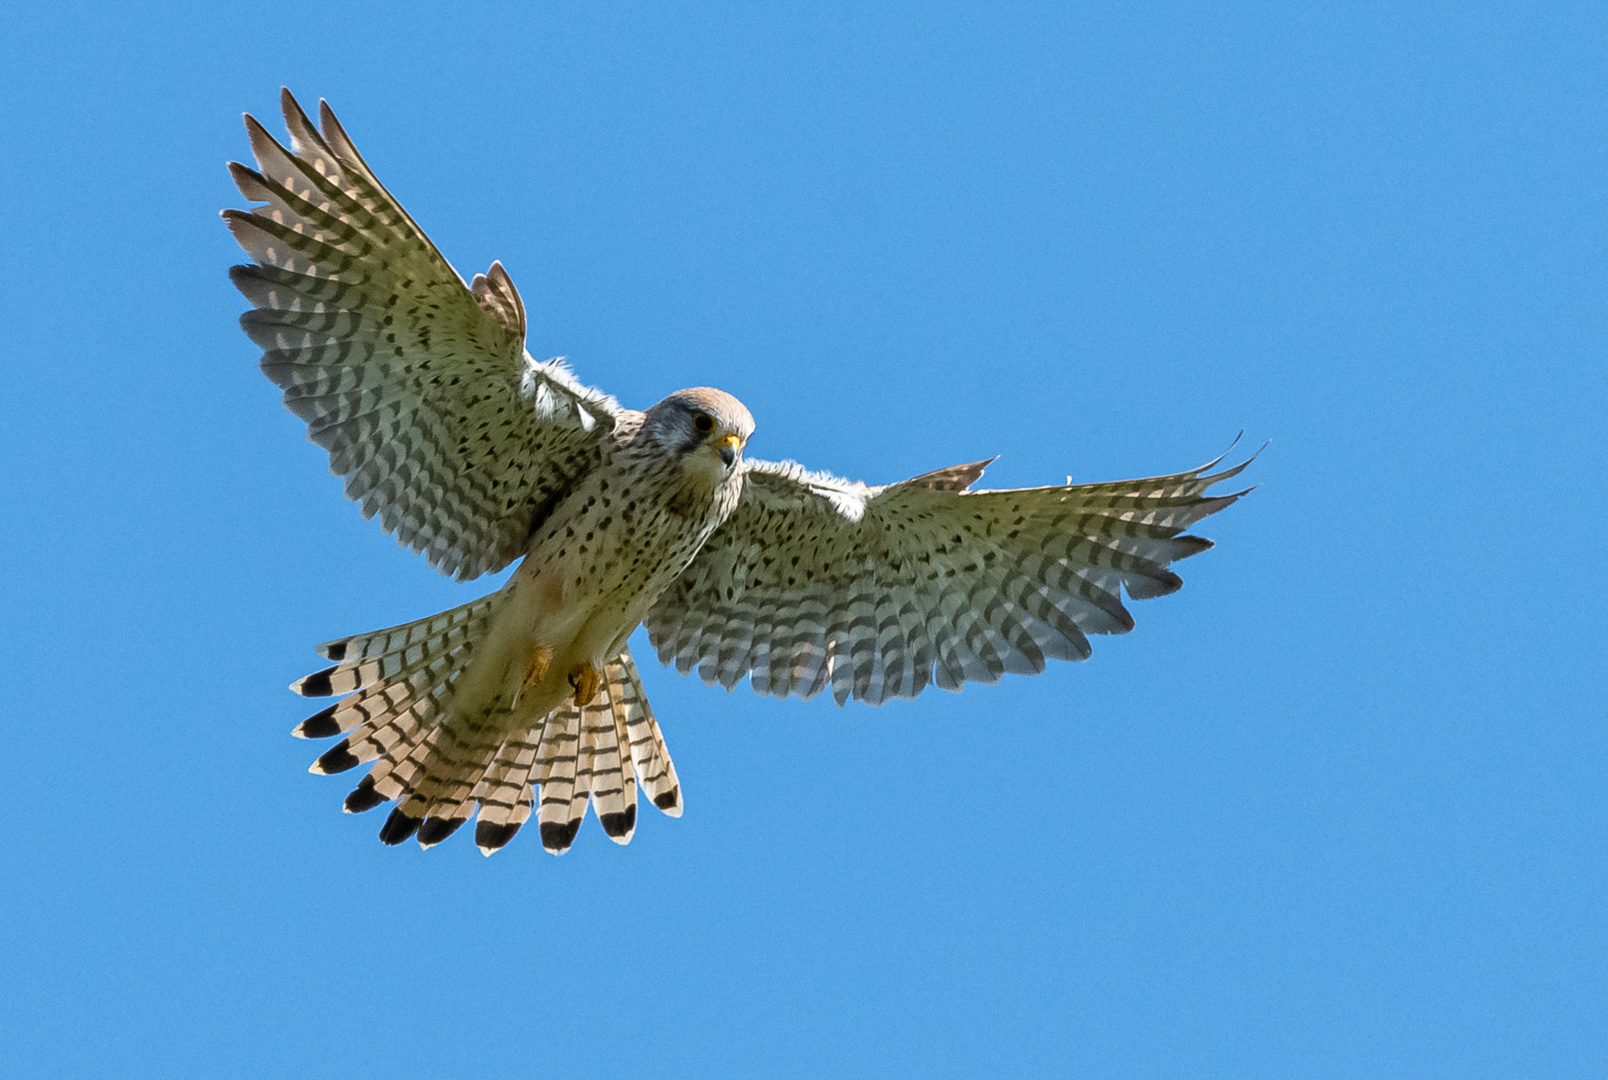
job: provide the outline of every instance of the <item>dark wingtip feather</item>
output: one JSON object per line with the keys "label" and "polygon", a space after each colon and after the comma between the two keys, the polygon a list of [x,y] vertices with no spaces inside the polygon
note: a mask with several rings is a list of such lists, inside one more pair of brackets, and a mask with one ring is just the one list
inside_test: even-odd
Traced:
{"label": "dark wingtip feather", "polygon": [[489,855],[505,846],[521,828],[522,823],[495,824],[482,821],[477,824],[475,835],[476,845],[485,855]]}
{"label": "dark wingtip feather", "polygon": [[1181,577],[1170,571],[1163,571],[1158,575],[1127,575],[1122,579],[1130,598],[1136,601],[1155,598],[1173,593],[1179,590],[1183,584]]}
{"label": "dark wingtip feather", "polygon": [[353,791],[346,796],[343,805],[344,813],[362,813],[387,800],[377,792],[372,776],[366,776]]}
{"label": "dark wingtip feather", "polygon": [[[1259,458],[1261,454],[1271,444],[1271,439],[1260,447],[1241,463],[1216,474],[1203,478],[1214,484],[1232,478],[1240,474]],[[1227,456],[1227,452],[1196,472],[1205,473],[1222,461]],[[1230,501],[1249,492],[1253,488],[1249,488],[1227,497]],[[1238,436],[1234,442],[1238,443]]]}
{"label": "dark wingtip feather", "polygon": [[345,660],[349,639],[340,639],[318,645],[317,650],[324,658],[336,661]]}
{"label": "dark wingtip feather", "polygon": [[329,696],[334,693],[331,681],[331,677],[339,665],[322,670],[309,675],[292,684],[290,688],[293,692],[306,697],[321,696]]}
{"label": "dark wingtip feather", "polygon": [[320,775],[331,775],[346,771],[360,764],[360,760],[350,752],[349,740],[344,739],[317,759],[309,771]]}
{"label": "dark wingtip feather", "polygon": [[[238,264],[229,267],[228,275],[231,282],[248,300],[252,299],[251,294],[247,290],[252,288],[260,268],[254,265]],[[226,220],[230,211],[223,211]]]}
{"label": "dark wingtip feather", "polygon": [[252,183],[261,184],[265,179],[259,171],[238,161],[230,161],[226,163],[226,167],[231,177],[238,186],[244,183]]}
{"label": "dark wingtip feather", "polygon": [[617,838],[629,835],[634,829],[636,821],[636,804],[630,804],[624,811],[600,815],[600,822],[606,834],[611,837]]}
{"label": "dark wingtip feather", "polygon": [[654,803],[662,811],[669,811],[678,807],[680,802],[679,795],[679,787],[661,793],[653,799]]}
{"label": "dark wingtip feather", "polygon": [[418,840],[422,848],[429,848],[447,839],[467,821],[467,817],[453,818],[444,818],[426,817],[418,829]]}
{"label": "dark wingtip feather", "polygon": [[296,737],[306,739],[325,738],[340,734],[341,728],[334,718],[334,714],[339,705],[332,705],[309,717],[294,728],[292,734]]}
{"label": "dark wingtip feather", "polygon": [[561,854],[572,845],[581,823],[582,818],[574,818],[567,822],[543,822],[540,827],[541,840],[545,849],[554,854]]}
{"label": "dark wingtip feather", "polygon": [[395,846],[404,842],[415,834],[421,826],[422,819],[408,816],[398,807],[391,812],[379,833],[380,841],[389,846]]}

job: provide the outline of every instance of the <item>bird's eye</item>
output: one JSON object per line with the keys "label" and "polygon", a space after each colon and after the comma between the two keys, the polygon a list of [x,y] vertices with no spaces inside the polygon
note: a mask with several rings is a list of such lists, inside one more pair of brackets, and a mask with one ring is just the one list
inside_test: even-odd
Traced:
{"label": "bird's eye", "polygon": [[702,434],[707,434],[714,430],[715,423],[712,417],[707,414],[699,413],[695,415],[693,422],[695,429]]}

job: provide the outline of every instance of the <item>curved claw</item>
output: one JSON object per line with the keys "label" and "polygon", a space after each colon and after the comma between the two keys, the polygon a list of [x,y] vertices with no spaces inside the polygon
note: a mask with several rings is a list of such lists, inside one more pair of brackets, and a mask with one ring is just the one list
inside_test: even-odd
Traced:
{"label": "curved claw", "polygon": [[568,682],[575,691],[575,706],[584,708],[595,696],[601,683],[600,672],[589,662],[574,668],[568,675]]}

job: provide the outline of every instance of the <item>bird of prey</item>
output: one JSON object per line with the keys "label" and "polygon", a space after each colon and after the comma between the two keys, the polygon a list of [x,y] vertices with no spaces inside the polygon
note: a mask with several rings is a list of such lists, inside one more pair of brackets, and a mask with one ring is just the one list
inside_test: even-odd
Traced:
{"label": "bird of prey", "polygon": [[341,697],[294,729],[301,738],[345,736],[311,766],[320,775],[372,764],[343,805],[351,813],[394,802],[379,839],[434,846],[476,815],[475,844],[488,855],[505,845],[534,812],[544,848],[556,854],[569,848],[590,804],[607,836],[626,844],[636,825],[637,788],[670,817],[683,810],[679,782],[626,641],[643,624],[661,660],[730,690],[746,677],[757,693],[872,703],[1044,670],[1048,659],[1087,659],[1090,634],[1126,633],[1134,624],[1120,597],[1155,598],[1181,587],[1169,564],[1212,546],[1184,530],[1244,495],[1206,493],[1250,463],[1133,481],[972,491],[989,460],[954,466],[881,487],[744,456],[755,422],[739,400],[715,388],[684,389],[639,412],[579,383],[558,360],[538,362],[525,350],[526,310],[500,262],[465,283],[369,168],[325,102],[317,128],[288,91],[282,92],[288,150],[251,116],[244,117],[257,168],[230,163],[231,176],[254,209],[222,212],[253,264],[232,267],[231,278],[253,306],[240,323],[264,352],[259,365],[343,480],[346,496],[440,572],[465,581],[523,560],[501,589],[436,616],[319,645],[331,665],[291,685],[299,695]]}

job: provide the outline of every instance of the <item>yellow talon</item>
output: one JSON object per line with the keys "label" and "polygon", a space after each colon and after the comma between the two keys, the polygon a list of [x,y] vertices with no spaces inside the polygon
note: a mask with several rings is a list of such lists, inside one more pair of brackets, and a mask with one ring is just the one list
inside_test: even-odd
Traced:
{"label": "yellow talon", "polygon": [[554,655],[553,650],[547,647],[539,646],[532,649],[531,654],[522,682],[522,686],[528,686],[540,680],[546,673]]}
{"label": "yellow talon", "polygon": [[552,648],[538,646],[531,649],[530,656],[521,679],[518,684],[513,687],[508,708],[516,708],[524,691],[538,682],[546,675],[554,654]]}
{"label": "yellow talon", "polygon": [[595,667],[589,662],[573,669],[568,676],[569,683],[575,690],[575,706],[584,707],[595,697],[600,684],[600,677]]}

